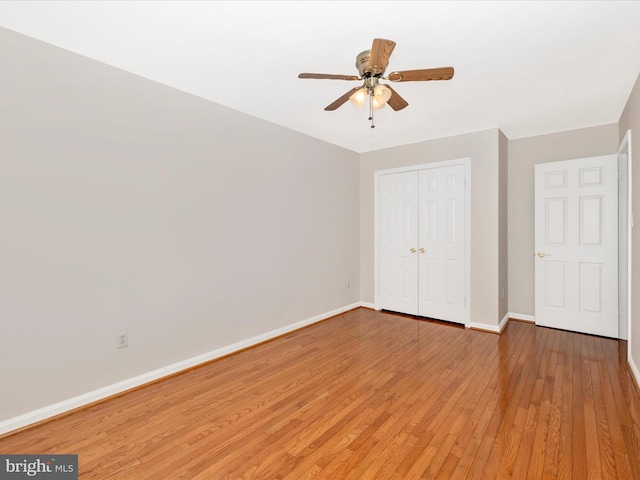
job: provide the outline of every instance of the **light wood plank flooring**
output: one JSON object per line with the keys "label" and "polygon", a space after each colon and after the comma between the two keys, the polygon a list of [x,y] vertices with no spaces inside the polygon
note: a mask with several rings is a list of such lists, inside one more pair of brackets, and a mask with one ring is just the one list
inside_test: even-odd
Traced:
{"label": "light wood plank flooring", "polygon": [[278,339],[27,430],[0,439],[0,453],[78,453],[81,480],[234,479],[371,479],[394,480],[429,479],[640,479],[640,399],[624,360],[623,344],[614,340],[542,328],[512,320],[501,336],[404,316],[358,309]]}

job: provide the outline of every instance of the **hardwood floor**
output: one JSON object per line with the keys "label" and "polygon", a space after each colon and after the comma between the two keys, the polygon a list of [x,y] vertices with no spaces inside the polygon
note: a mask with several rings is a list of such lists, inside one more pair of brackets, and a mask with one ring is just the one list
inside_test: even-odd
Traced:
{"label": "hardwood floor", "polygon": [[427,479],[640,479],[640,399],[627,368],[619,341],[543,328],[512,320],[501,336],[408,317],[358,309],[313,326],[39,426],[0,439],[0,453],[78,453],[81,480],[208,479],[373,479],[396,480]]}

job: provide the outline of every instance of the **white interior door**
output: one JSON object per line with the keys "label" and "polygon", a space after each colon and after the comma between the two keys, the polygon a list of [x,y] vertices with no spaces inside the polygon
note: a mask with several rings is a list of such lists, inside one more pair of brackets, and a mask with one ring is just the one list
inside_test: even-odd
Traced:
{"label": "white interior door", "polygon": [[418,171],[381,175],[379,179],[378,190],[377,219],[378,231],[379,293],[377,301],[380,308],[417,315],[418,311],[418,269],[417,256],[418,188]]}
{"label": "white interior door", "polygon": [[618,200],[617,155],[604,156],[542,164],[536,164],[535,169],[535,311],[536,324],[551,327],[617,338],[618,334],[618,257]]}
{"label": "white interior door", "polygon": [[419,172],[419,220],[418,224],[419,268],[419,315],[444,320],[461,323],[466,322],[465,277],[466,273],[465,214],[466,207],[465,192],[465,165],[452,166],[426,169]]}

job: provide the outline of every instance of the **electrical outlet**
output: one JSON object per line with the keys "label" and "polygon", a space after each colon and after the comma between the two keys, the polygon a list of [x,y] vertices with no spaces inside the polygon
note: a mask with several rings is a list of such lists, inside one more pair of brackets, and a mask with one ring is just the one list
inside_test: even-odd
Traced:
{"label": "electrical outlet", "polygon": [[117,333],[117,348],[121,348],[128,347],[128,331],[125,331]]}

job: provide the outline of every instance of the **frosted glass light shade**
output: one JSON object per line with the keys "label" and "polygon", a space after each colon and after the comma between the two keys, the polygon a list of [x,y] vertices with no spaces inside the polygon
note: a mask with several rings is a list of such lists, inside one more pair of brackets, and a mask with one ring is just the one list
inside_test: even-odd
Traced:
{"label": "frosted glass light shade", "polygon": [[379,110],[385,107],[386,105],[387,104],[383,102],[374,96],[371,101],[371,106],[373,111]]}
{"label": "frosted glass light shade", "polygon": [[386,104],[391,97],[392,93],[389,88],[382,84],[377,84],[373,92],[374,96],[374,100],[376,100],[382,104]]}
{"label": "frosted glass light shade", "polygon": [[360,88],[353,94],[349,97],[349,99],[353,105],[359,108],[361,108],[364,104],[368,96],[368,94],[367,89],[363,88]]}

